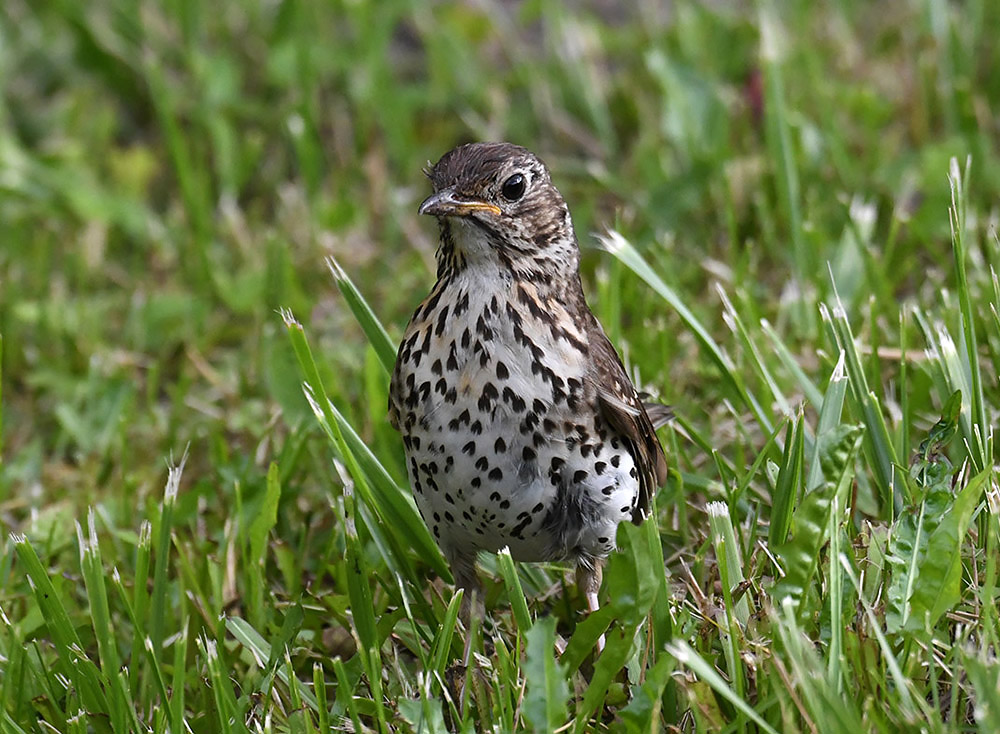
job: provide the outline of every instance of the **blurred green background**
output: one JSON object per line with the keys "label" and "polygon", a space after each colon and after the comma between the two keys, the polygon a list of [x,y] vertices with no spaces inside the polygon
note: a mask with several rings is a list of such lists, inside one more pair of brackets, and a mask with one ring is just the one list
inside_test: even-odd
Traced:
{"label": "blurred green background", "polygon": [[[170,615],[189,614],[224,639],[218,615],[239,606],[245,579],[227,577],[225,550],[264,502],[267,466],[276,461],[282,492],[265,569],[270,594],[284,600],[324,594],[344,545],[337,514],[345,485],[302,394],[301,377],[277,308],[289,307],[306,329],[332,399],[398,482],[406,486],[398,438],[385,421],[386,376],[325,265],[334,257],[396,339],[433,280],[437,226],[415,210],[430,188],[420,170],[461,141],[507,139],[540,153],[574,213],[589,301],[641,385],[674,406],[679,424],[668,445],[676,480],[661,495],[663,546],[706,574],[704,501],[725,498],[735,485],[763,498],[774,482],[757,473],[756,457],[781,458],[768,438],[830,374],[838,351],[818,305],[840,298],[903,466],[951,393],[945,371],[923,357],[941,328],[960,333],[949,213],[949,159],[972,160],[968,185],[968,269],[990,418],[997,404],[1000,331],[995,328],[1000,123],[1000,2],[915,0],[815,2],[646,2],[277,0],[270,2],[5,0],[0,8],[0,528],[27,533],[68,599],[84,608],[74,527],[93,505],[109,564],[130,567],[141,520],[159,513],[167,457],[190,453],[173,522],[189,607],[178,591]],[[680,297],[687,317],[599,247],[599,233],[619,231]],[[12,641],[45,634],[9,545],[0,562],[4,609],[15,619],[28,615]],[[348,620],[343,593],[313,601],[303,628],[316,633],[296,664],[337,651],[323,620]],[[691,330],[698,320],[733,363],[722,370]],[[762,401],[750,411],[733,391],[734,374]],[[878,512],[862,477],[862,511]],[[949,450],[957,464],[967,453],[959,441]]]}
{"label": "blurred green background", "polygon": [[[752,317],[768,317],[793,345],[808,345],[818,331],[815,308],[788,308],[793,301],[813,303],[830,293],[829,261],[846,304],[862,307],[876,294],[871,320],[894,330],[898,301],[928,299],[949,282],[946,161],[973,155],[973,199],[993,202],[1000,185],[996,156],[1000,61],[991,32],[1000,18],[991,2],[777,3],[773,37],[762,46],[758,9],[739,3],[562,3],[544,1],[447,3],[367,2],[11,2],[0,11],[0,280],[0,328],[4,341],[4,464],[0,492],[10,520],[24,519],[27,507],[69,497],[80,506],[97,499],[109,481],[147,491],[165,456],[191,442],[206,471],[242,472],[273,457],[305,414],[275,308],[288,305],[311,330],[346,402],[361,400],[364,343],[333,289],[322,259],[336,256],[396,336],[432,280],[433,222],[419,221],[414,209],[428,189],[420,170],[458,142],[508,138],[544,156],[574,213],[592,303],[648,385],[697,421],[716,410],[692,342],[676,318],[631,278],[605,277],[619,266],[595,250],[594,232],[610,226],[623,230],[717,335],[726,333],[712,282],[735,292]],[[373,406],[359,418],[369,436],[383,427]],[[783,110],[765,106],[768,84],[778,84]],[[780,61],[780,74],[767,75],[769,57]],[[301,481],[320,481],[310,467]]]}

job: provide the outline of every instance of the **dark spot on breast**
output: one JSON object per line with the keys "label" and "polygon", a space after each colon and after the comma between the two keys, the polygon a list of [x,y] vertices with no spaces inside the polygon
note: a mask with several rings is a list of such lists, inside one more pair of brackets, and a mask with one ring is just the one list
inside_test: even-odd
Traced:
{"label": "dark spot on breast", "polygon": [[449,310],[449,306],[445,305],[438,315],[435,330],[435,335],[440,337],[444,330],[445,324],[446,326]]}
{"label": "dark spot on breast", "polygon": [[477,318],[476,329],[476,333],[480,335],[484,341],[489,341],[493,339],[493,330],[486,323],[482,314]]}
{"label": "dark spot on breast", "polygon": [[478,402],[478,407],[480,411],[485,412],[489,411],[492,407],[493,402],[499,397],[499,393],[496,387],[491,383],[487,382],[484,386]]}
{"label": "dark spot on breast", "polygon": [[509,387],[505,387],[503,391],[503,401],[511,405],[512,410],[517,413],[523,412],[526,406],[524,399]]}

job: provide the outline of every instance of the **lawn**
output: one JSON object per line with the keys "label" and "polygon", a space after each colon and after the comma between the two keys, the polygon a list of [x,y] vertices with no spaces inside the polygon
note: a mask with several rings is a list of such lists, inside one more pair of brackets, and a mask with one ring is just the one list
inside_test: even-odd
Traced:
{"label": "lawn", "polygon": [[[1000,4],[986,0],[658,3],[357,0],[3,2],[0,12],[0,725],[1,732],[619,732],[1000,732],[1000,503],[992,432],[1000,407],[1000,50]],[[644,526],[621,526],[596,615],[586,617],[568,565],[516,565],[503,553],[480,558],[488,618],[466,630],[448,570],[411,500],[399,438],[385,414],[396,341],[434,279],[435,223],[415,210],[430,188],[421,169],[460,141],[515,141],[541,154],[574,214],[587,296],[638,386],[673,406],[676,420],[660,431],[671,471]],[[473,666],[458,664],[471,637]]]}

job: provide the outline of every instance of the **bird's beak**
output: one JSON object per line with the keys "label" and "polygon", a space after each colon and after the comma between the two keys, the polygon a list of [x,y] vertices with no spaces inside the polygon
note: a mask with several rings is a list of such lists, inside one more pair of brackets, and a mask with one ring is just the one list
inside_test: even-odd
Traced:
{"label": "bird's beak", "polygon": [[435,193],[423,201],[418,210],[420,215],[447,216],[468,216],[477,211],[487,211],[498,217],[501,213],[501,209],[495,205],[478,199],[461,197],[449,188]]}

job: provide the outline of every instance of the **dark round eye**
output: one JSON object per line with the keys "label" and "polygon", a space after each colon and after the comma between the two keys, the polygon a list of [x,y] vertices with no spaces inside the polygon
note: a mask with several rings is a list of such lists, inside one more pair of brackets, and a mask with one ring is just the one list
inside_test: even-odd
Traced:
{"label": "dark round eye", "polygon": [[503,184],[501,190],[503,197],[509,201],[517,201],[523,196],[526,186],[525,177],[521,174],[514,174],[507,179]]}

